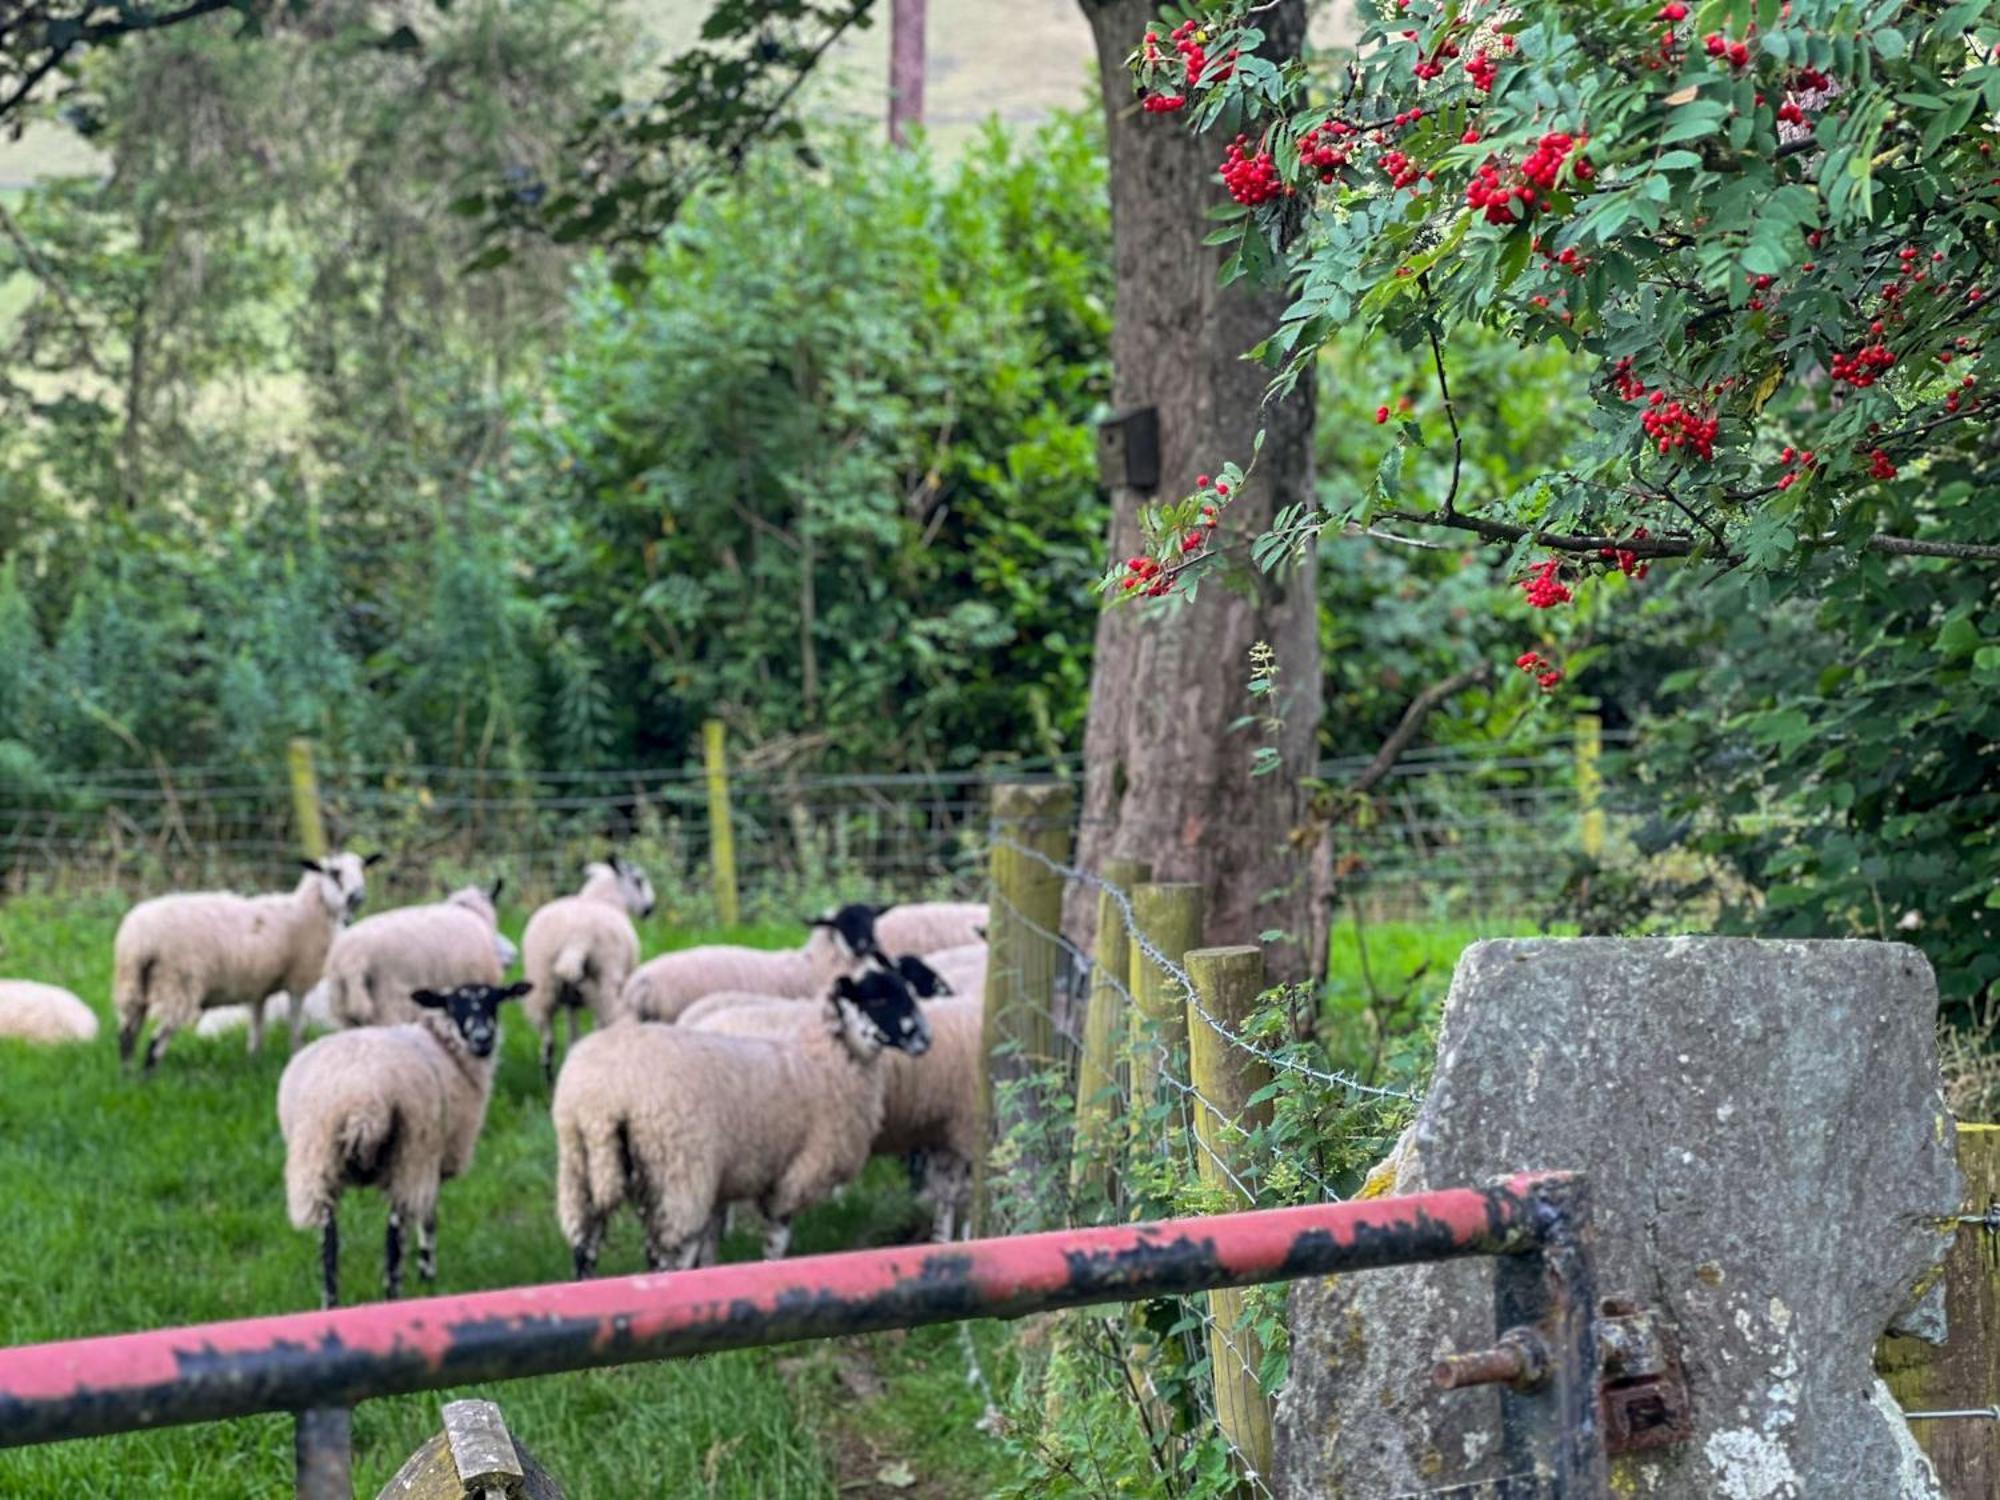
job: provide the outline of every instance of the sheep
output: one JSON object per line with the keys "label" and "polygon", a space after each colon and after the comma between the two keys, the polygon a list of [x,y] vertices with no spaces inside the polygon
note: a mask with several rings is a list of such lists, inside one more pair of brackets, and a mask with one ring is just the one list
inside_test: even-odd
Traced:
{"label": "sheep", "polygon": [[322,978],[307,1002],[316,1000],[338,1025],[353,1026],[405,1023],[419,1018],[409,996],[420,987],[442,992],[464,982],[498,986],[511,960],[512,945],[498,932],[495,902],[505,882],[500,880],[488,891],[472,885],[460,889],[438,903],[400,908],[366,918],[337,934],[325,961]]}
{"label": "sheep", "polygon": [[944,984],[945,994],[976,997],[983,993],[990,949],[984,941],[923,953],[922,960]]}
{"label": "sheep", "polygon": [[[195,1030],[197,1036],[207,1038],[224,1036],[249,1024],[251,1008],[245,1004],[212,1008],[203,1012]],[[323,1032],[335,1029],[338,1024],[327,1007],[325,985],[319,984],[307,994],[300,1006],[302,1031]],[[279,993],[268,998],[263,1005],[265,1026],[270,1027],[289,1026],[290,995]]]}
{"label": "sheep", "polygon": [[365,899],[365,870],[382,856],[363,858],[343,852],[321,861],[301,860],[305,872],[291,894],[247,897],[230,892],[179,893],[144,901],[127,913],[114,937],[114,1006],[119,1023],[118,1043],[121,1065],[129,1067],[142,1026],[151,1014],[156,1026],[142,1067],[148,1074],[156,1066],[174,1032],[195,1022],[204,1008],[249,1005],[250,1052],[261,1050],[267,996],[281,990],[299,1001],[316,983],[337,929],[358,913]]}
{"label": "sheep", "polygon": [[78,996],[57,986],[29,980],[0,980],[0,1038],[11,1038],[33,1043],[50,1044],[93,1041],[99,1033],[98,1017]]}
{"label": "sheep", "polygon": [[[959,1211],[968,1205],[972,1166],[981,1139],[977,1108],[983,1039],[983,1003],[977,995],[939,1000],[920,1007],[930,1031],[930,1045],[924,1054],[885,1053],[882,1065],[882,1109],[869,1154],[913,1159],[912,1184],[933,1211],[933,1238],[941,1242],[953,1239]],[[745,997],[732,1006],[684,1015],[680,1027],[745,1036],[778,1038],[802,1034],[819,1024],[816,1014],[796,1002],[767,999],[760,1002]]]}
{"label": "sheep", "polygon": [[649,1269],[687,1268],[714,1255],[724,1209],[732,1200],[755,1203],[766,1222],[765,1255],[780,1258],[789,1246],[791,1219],[858,1175],[867,1162],[882,1112],[882,1058],[888,1050],[920,1056],[930,1044],[926,1018],[899,975],[877,967],[835,979],[815,1022],[779,1037],[729,1035],[701,1029],[641,1023],[599,1031],[572,1048],[556,1086],[552,1112],[558,1140],[558,1218],[580,1280],[593,1274],[610,1213],[629,1200],[644,1225]]}
{"label": "sheep", "polygon": [[555,1081],[553,1015],[558,1008],[567,1012],[570,1046],[578,1042],[580,1010],[588,1008],[599,1026],[619,1018],[622,993],[639,960],[639,939],[631,918],[649,916],[655,905],[654,891],[644,872],[612,855],[606,862],[586,865],[584,883],[576,895],[545,904],[532,915],[522,938],[523,974],[534,987],[524,1013],[540,1035],[540,1053],[545,1079]]}
{"label": "sheep", "polygon": [[428,1283],[436,1280],[436,1206],[441,1182],[464,1173],[472,1161],[490,1097],[499,1035],[499,1005],[528,991],[526,982],[500,988],[475,981],[441,993],[421,988],[409,996],[421,1018],[413,1023],[340,1032],[312,1042],[290,1060],[280,1080],[276,1110],[286,1149],[285,1178],[288,1216],[295,1229],[321,1234],[322,1306],[338,1305],[338,1201],[347,1187],[380,1186],[390,1203],[385,1248],[385,1294],[391,1301],[401,1294],[402,1229],[416,1226],[419,1275]]}
{"label": "sheep", "polygon": [[985,903],[934,903],[908,903],[874,910],[874,940],[881,952],[931,954],[984,941],[989,909]]}
{"label": "sheep", "polygon": [[730,945],[709,945],[661,954],[633,971],[624,988],[620,1007],[626,1015],[642,1021],[673,1022],[693,1003],[713,993],[732,992],[799,999],[823,995],[836,977],[853,974],[874,950],[871,908],[855,904],[814,919],[806,943],[797,949],[770,950]]}
{"label": "sheep", "polygon": [[[731,990],[709,994],[689,1005],[676,1019],[676,1024],[695,1025],[719,1013],[741,1009],[776,1008],[795,1016],[813,1011],[814,1005],[810,1000],[749,990]],[[952,994],[954,990],[936,970],[915,955],[905,955],[886,964],[899,973],[918,1000],[928,1000]]]}

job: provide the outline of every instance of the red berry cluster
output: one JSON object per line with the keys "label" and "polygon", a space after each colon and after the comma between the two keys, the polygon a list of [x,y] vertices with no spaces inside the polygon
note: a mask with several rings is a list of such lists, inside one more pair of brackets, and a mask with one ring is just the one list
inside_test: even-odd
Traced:
{"label": "red berry cluster", "polygon": [[1420,167],[1402,151],[1392,149],[1382,153],[1380,160],[1381,170],[1390,177],[1391,187],[1399,189],[1414,185],[1422,174]]}
{"label": "red berry cluster", "polygon": [[[1448,36],[1441,40],[1433,53],[1428,57],[1420,57],[1413,67],[1414,76],[1421,81],[1429,81],[1442,75],[1448,62],[1455,60],[1461,55],[1461,47]],[[1414,42],[1417,38],[1417,32],[1405,32],[1403,37]]]}
{"label": "red berry cluster", "polygon": [[1141,99],[1141,108],[1148,113],[1169,113],[1181,110],[1188,103],[1184,96],[1176,94],[1150,94]]}
{"label": "red berry cluster", "polygon": [[1162,572],[1161,564],[1151,557],[1135,556],[1127,561],[1127,574],[1121,585],[1126,592],[1138,589],[1143,585],[1148,596],[1163,596],[1169,591],[1170,581],[1160,576]]}
{"label": "red berry cluster", "polygon": [[1254,207],[1286,192],[1269,151],[1258,151],[1254,156],[1246,152],[1247,136],[1239,135],[1227,148],[1220,172],[1223,182],[1233,199],[1242,205]]}
{"label": "red berry cluster", "polygon": [[1683,447],[1689,448],[1704,461],[1712,459],[1714,442],[1720,425],[1713,415],[1704,416],[1694,403],[1666,399],[1663,392],[1653,391],[1648,398],[1650,406],[1642,416],[1642,425],[1662,455]]}
{"label": "red berry cluster", "polygon": [[[1189,18],[1169,33],[1169,40],[1182,58],[1184,80],[1187,87],[1192,88],[1205,81],[1212,83],[1224,81],[1233,73],[1234,63],[1240,54],[1238,49],[1231,49],[1222,63],[1209,72],[1209,60],[1202,42],[1206,38],[1197,21]],[[1160,60],[1158,32],[1148,32],[1145,37],[1146,59],[1149,63]]]}
{"label": "red berry cluster", "polygon": [[1552,690],[1563,680],[1564,672],[1552,662],[1535,651],[1529,651],[1516,658],[1515,665],[1523,671],[1535,674],[1538,685],[1544,693]]}
{"label": "red berry cluster", "polygon": [[1481,92],[1491,93],[1497,76],[1497,63],[1483,48],[1474,51],[1465,61],[1465,70],[1473,86]]}
{"label": "red berry cluster", "polygon": [[1338,170],[1349,163],[1350,155],[1348,147],[1341,143],[1354,132],[1341,121],[1330,121],[1305,131],[1298,141],[1299,164],[1307,171],[1317,173],[1323,183],[1335,182]]}
{"label": "red berry cluster", "polygon": [[[1511,180],[1503,163],[1490,161],[1479,168],[1466,188],[1466,200],[1471,207],[1482,210],[1488,223],[1509,224],[1533,214],[1543,195],[1555,187],[1565,165],[1584,140],[1561,131],[1544,134],[1531,154],[1517,168],[1518,180]],[[1587,182],[1593,174],[1588,162],[1577,156],[1572,169],[1575,179]]]}
{"label": "red berry cluster", "polygon": [[[1837,353],[1832,357],[1830,373],[1835,383],[1847,383],[1858,389],[1870,387],[1896,363],[1896,355],[1879,340],[1849,353]],[[1883,325],[1878,321],[1871,325],[1872,330],[1879,333]]]}
{"label": "red berry cluster", "polygon": [[1813,450],[1800,450],[1788,445],[1783,448],[1780,457],[1784,470],[1777,482],[1778,490],[1788,490],[1804,473],[1815,465],[1816,459]]}
{"label": "red berry cluster", "polygon": [[1705,49],[1710,56],[1726,59],[1732,67],[1739,69],[1747,67],[1750,61],[1750,50],[1744,41],[1731,41],[1724,34],[1711,32],[1703,38]]}
{"label": "red berry cluster", "polygon": [[[1641,581],[1648,576],[1650,566],[1648,562],[1641,561],[1635,551],[1612,546],[1600,549],[1600,557],[1615,561],[1620,570],[1626,577]],[[1642,526],[1633,530],[1632,539],[1642,541],[1649,538],[1648,529]]]}
{"label": "red berry cluster", "polygon": [[1535,609],[1548,609],[1570,602],[1573,596],[1571,590],[1560,581],[1561,565],[1560,559],[1551,558],[1538,565],[1521,584],[1528,604]]}
{"label": "red berry cluster", "polygon": [[1870,463],[1869,472],[1871,478],[1879,481],[1893,479],[1898,473],[1897,467],[1882,449],[1878,447],[1871,450],[1868,455]]}

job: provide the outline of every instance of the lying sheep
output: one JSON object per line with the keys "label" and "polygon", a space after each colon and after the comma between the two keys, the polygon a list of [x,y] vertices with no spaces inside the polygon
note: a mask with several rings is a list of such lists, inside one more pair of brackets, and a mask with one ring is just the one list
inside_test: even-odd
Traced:
{"label": "lying sheep", "polygon": [[93,1041],[99,1033],[98,1017],[79,997],[61,987],[29,980],[0,980],[0,1038],[11,1038],[35,1043],[50,1044]]}
{"label": "lying sheep", "polygon": [[[745,990],[710,993],[689,1006],[676,1018],[677,1024],[694,1025],[720,1013],[740,1009],[772,1007],[795,1015],[818,1012],[820,1006],[812,1000]],[[905,955],[886,964],[898,972],[918,1000],[929,1000],[949,995],[954,992],[942,975],[915,955]]]}
{"label": "lying sheep", "polygon": [[305,873],[291,894],[247,897],[227,892],[172,894],[143,902],[127,913],[116,934],[113,1003],[119,1023],[120,1064],[129,1066],[141,1028],[150,1014],[156,1027],[144,1060],[145,1072],[155,1067],[175,1031],[195,1023],[203,1009],[229,1005],[249,1005],[250,1051],[261,1049],[265,998],[279,991],[301,999],[318,981],[325,958],[339,927],[358,913],[365,899],[365,869],[381,857],[338,853],[320,862],[302,860]]}
{"label": "lying sheep", "polygon": [[[512,959],[512,946],[499,932],[495,903],[505,881],[487,890],[468,885],[437,903],[399,908],[367,918],[338,933],[326,958],[322,978],[313,995],[339,1026],[402,1024],[419,1018],[411,997],[418,989],[444,991],[461,984],[499,985]],[[294,1009],[293,1046],[299,1039],[298,1012]]]}
{"label": "lying sheep", "polygon": [[654,891],[644,872],[613,855],[605,862],[586,865],[584,884],[574,896],[557,899],[538,908],[523,933],[523,974],[534,987],[524,1011],[540,1036],[544,1077],[555,1080],[553,1014],[560,1008],[568,1015],[569,1045],[577,1044],[580,1012],[588,1008],[599,1026],[619,1017],[622,992],[639,959],[639,939],[631,918],[649,916],[655,905]]}
{"label": "lying sheep", "polygon": [[558,1217],[579,1279],[593,1274],[609,1216],[628,1200],[643,1222],[650,1269],[686,1268],[714,1255],[724,1209],[732,1200],[755,1203],[768,1225],[764,1254],[778,1258],[789,1245],[791,1218],[861,1173],[882,1115],[882,1058],[890,1051],[921,1055],[930,1043],[925,1014],[898,975],[878,967],[833,981],[824,1011],[792,1033],[771,1039],[649,1023],[598,1031],[572,1049],[556,1086],[553,1113],[558,1143]]}
{"label": "lying sheep", "polygon": [[423,988],[410,995],[422,1018],[411,1024],[343,1031],[315,1041],[292,1058],[281,1077],[276,1110],[286,1146],[285,1180],[289,1218],[296,1229],[320,1231],[323,1307],[338,1302],[338,1200],[347,1187],[379,1186],[390,1202],[385,1248],[385,1295],[393,1301],[401,1292],[402,1230],[416,1226],[419,1275],[435,1282],[436,1205],[441,1181],[463,1174],[472,1160],[491,1092],[501,1004],[528,991],[525,982],[502,988],[471,982],[442,994]]}
{"label": "lying sheep", "polygon": [[[246,1005],[232,1005],[205,1010],[195,1028],[195,1035],[205,1038],[219,1037],[247,1026],[251,1017],[251,1008]],[[323,1033],[337,1028],[337,1023],[326,1005],[326,990],[322,983],[309,992],[300,1006],[301,1031]],[[264,1024],[268,1027],[289,1027],[292,1004],[290,995],[279,993],[268,998],[263,1004]]]}
{"label": "lying sheep", "polygon": [[[961,1212],[969,1206],[973,1162],[981,1140],[977,1111],[983,1039],[983,1004],[977,995],[925,1004],[920,1011],[930,1030],[930,1047],[920,1054],[887,1053],[882,1060],[882,1109],[869,1154],[917,1159],[912,1182],[933,1213],[933,1238],[941,1242],[953,1239]],[[692,1009],[681,1021],[681,1027],[752,1037],[780,1038],[805,1034],[823,1024],[818,1014],[792,1001],[743,999],[733,1006],[714,1008],[697,1017]]]}
{"label": "lying sheep", "polygon": [[622,1013],[641,1021],[675,1022],[688,1007],[707,996],[726,992],[801,1000],[825,995],[835,978],[855,973],[874,948],[871,908],[859,905],[844,907],[812,921],[809,936],[800,948],[771,950],[729,945],[708,945],[662,954],[633,971],[623,990]]}

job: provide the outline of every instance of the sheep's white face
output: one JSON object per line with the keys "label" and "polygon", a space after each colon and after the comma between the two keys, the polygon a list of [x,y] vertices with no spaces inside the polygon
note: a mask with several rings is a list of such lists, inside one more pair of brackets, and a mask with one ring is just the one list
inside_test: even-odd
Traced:
{"label": "sheep's white face", "polygon": [[366,897],[366,868],[381,857],[376,854],[365,859],[344,850],[318,862],[301,860],[302,867],[317,877],[318,894],[329,915],[342,922],[352,921],[361,911]]}
{"label": "sheep's white face", "polygon": [[628,913],[637,919],[651,915],[655,907],[655,892],[649,879],[641,869],[615,857],[610,864],[617,877],[620,898]]}
{"label": "sheep's white face", "polygon": [[901,975],[889,970],[874,967],[859,975],[837,979],[829,996],[838,1035],[857,1060],[869,1061],[887,1046],[919,1057],[929,1050],[931,1037],[929,1024]]}

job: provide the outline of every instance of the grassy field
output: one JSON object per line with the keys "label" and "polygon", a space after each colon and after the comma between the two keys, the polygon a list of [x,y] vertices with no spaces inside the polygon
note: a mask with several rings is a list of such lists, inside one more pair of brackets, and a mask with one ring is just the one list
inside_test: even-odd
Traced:
{"label": "grassy field", "polygon": [[[0,1345],[315,1307],[317,1240],[289,1229],[282,1206],[282,1147],[272,1109],[285,1046],[247,1057],[242,1035],[206,1040],[182,1033],[157,1076],[142,1085],[118,1076],[109,1023],[93,1048],[36,1049],[0,1040]],[[578,1497],[942,1497],[987,1495],[1011,1477],[1009,1455],[977,1427],[985,1401],[969,1384],[961,1333],[949,1327],[517,1383],[482,1391],[502,1401],[511,1425]],[[563,1279],[569,1263],[552,1211],[553,1139],[528,1027],[508,1028],[490,1116],[472,1172],[445,1188],[440,1210],[441,1293]],[[272,1417],[0,1454],[0,1495],[12,1500],[211,1499],[284,1493],[290,1466],[290,1419]],[[1460,947],[1501,925],[1385,924],[1336,932],[1327,1017],[1365,1054],[1383,1025],[1368,1019],[1371,994],[1407,997],[1385,1010],[1389,1056],[1418,1049]],[[112,900],[30,898],[0,908],[0,972],[63,983],[107,1015],[111,940],[122,905]],[[917,1238],[923,1222],[892,1163],[876,1163],[854,1192],[800,1219],[795,1254]],[[444,1394],[364,1404],[356,1416],[357,1492],[371,1496],[431,1430]],[[367,1192],[343,1203],[343,1287],[350,1302],[379,1296],[384,1204]],[[1011,1368],[1005,1327],[986,1323],[973,1329],[986,1373],[1003,1388]],[[615,1232],[603,1265],[610,1275],[641,1269],[640,1246],[628,1217]],[[718,935],[764,945],[796,941],[798,930],[771,926]],[[643,935],[649,953],[709,937],[654,926]],[[741,1235],[724,1248],[729,1259],[753,1257],[755,1242]]]}

